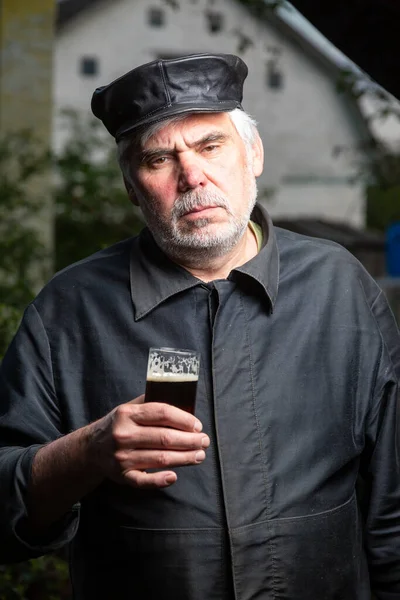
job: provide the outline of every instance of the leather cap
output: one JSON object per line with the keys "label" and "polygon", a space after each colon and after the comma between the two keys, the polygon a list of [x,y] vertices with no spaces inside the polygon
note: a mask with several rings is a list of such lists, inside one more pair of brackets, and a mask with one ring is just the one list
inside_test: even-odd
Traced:
{"label": "leather cap", "polygon": [[108,85],[96,89],[93,95],[91,106],[93,114],[101,120],[109,132],[117,141],[137,128],[186,112],[225,112],[238,108],[242,109],[243,84],[248,72],[246,64],[237,56],[226,54],[198,54],[167,60],[157,60],[137,67]]}

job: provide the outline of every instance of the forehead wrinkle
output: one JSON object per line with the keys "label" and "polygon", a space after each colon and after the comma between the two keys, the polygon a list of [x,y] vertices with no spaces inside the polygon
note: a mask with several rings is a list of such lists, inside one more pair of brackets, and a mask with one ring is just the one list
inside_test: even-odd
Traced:
{"label": "forehead wrinkle", "polygon": [[[190,149],[212,141],[224,141],[232,138],[232,135],[218,128],[211,130],[191,141],[187,139],[190,135],[191,132],[182,132],[179,140],[168,142],[161,141],[158,143],[155,136],[149,139],[143,149],[142,148],[143,153],[152,152],[163,152],[161,151],[169,152],[176,149],[181,144]],[[168,132],[167,139],[172,137],[172,132]]]}

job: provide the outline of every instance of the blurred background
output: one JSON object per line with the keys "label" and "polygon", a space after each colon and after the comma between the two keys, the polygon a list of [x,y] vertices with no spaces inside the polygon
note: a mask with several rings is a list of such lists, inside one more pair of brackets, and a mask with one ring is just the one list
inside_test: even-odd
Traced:
{"label": "blurred background", "polygon": [[[259,199],[272,215],[275,224],[303,234],[330,239],[345,246],[381,284],[400,323],[400,108],[394,48],[398,36],[389,24],[398,22],[400,10],[392,0],[365,0],[363,8],[351,0],[322,3],[323,9],[308,0],[294,0],[294,5],[281,0],[0,0],[0,359],[18,325],[23,309],[55,271],[108,245],[137,233],[144,226],[140,215],[127,200],[115,158],[115,143],[91,117],[90,102],[94,89],[113,80],[139,64],[159,58],[170,58],[192,53],[216,51],[239,54],[249,66],[243,106],[256,119],[265,147],[265,170],[259,181]],[[71,598],[64,554],[0,569],[0,599],[55,600]]]}

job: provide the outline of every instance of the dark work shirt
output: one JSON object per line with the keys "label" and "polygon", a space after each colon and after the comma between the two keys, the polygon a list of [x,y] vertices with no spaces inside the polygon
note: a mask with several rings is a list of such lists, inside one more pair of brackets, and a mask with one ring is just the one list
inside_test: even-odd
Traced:
{"label": "dark work shirt", "polygon": [[[274,228],[266,213],[258,206],[251,217],[263,227],[264,246],[256,257],[230,273],[229,278],[206,284],[169,260],[158,248],[148,230],[67,268],[52,279],[26,311],[21,326],[0,367],[0,560],[22,560],[70,543],[74,597],[78,600],[173,598],[179,600],[369,600],[371,586],[379,600],[400,599],[400,449],[399,396],[400,352],[399,333],[382,292],[353,256],[337,245]],[[21,538],[32,459],[40,446],[102,417],[116,406],[144,393],[147,355],[150,346],[192,348],[202,353],[196,412],[212,442],[203,465],[177,468],[178,482],[163,490],[138,490],[107,481],[85,497],[39,541]],[[355,490],[358,481],[363,481],[362,503]]]}

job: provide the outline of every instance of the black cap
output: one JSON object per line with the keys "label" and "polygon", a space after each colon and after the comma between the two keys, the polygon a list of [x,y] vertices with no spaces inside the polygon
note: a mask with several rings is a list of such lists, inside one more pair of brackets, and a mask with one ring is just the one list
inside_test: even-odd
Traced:
{"label": "black cap", "polygon": [[94,115],[101,120],[109,132],[117,141],[139,127],[162,120],[175,115],[188,112],[226,112],[238,108],[242,109],[243,84],[248,72],[246,64],[237,56],[226,54],[198,54],[167,60],[157,60],[137,67],[108,85],[96,89],[93,95],[91,106]]}

